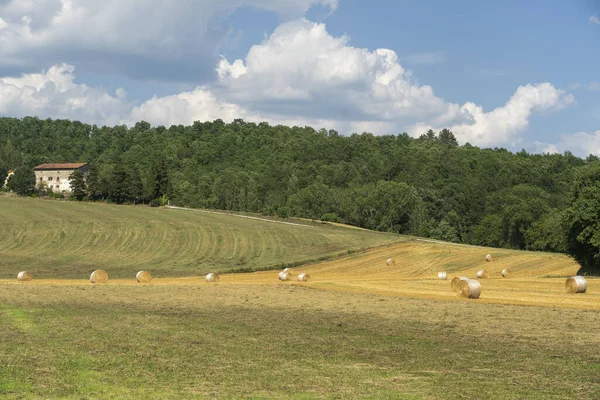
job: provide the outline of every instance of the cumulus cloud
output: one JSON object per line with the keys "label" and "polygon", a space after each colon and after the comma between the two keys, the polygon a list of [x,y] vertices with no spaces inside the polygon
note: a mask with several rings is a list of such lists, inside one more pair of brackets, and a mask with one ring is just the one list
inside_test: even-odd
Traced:
{"label": "cumulus cloud", "polygon": [[444,110],[444,101],[434,95],[431,86],[420,86],[399,63],[397,54],[391,50],[385,49],[369,50],[350,46],[348,36],[333,37],[326,30],[325,25],[301,19],[280,25],[263,43],[253,46],[244,60],[229,61],[222,58],[218,68],[221,86],[217,88],[220,94],[241,104],[250,106],[262,112],[268,112],[277,109],[280,114],[291,117],[301,115],[306,117],[347,121],[396,121],[400,119],[414,119],[430,117]]}
{"label": "cumulus cloud", "polygon": [[589,17],[589,23],[592,24],[600,25],[600,21],[596,15],[593,15]]}
{"label": "cumulus cloud", "polygon": [[568,150],[579,156],[583,157],[592,154],[600,156],[600,129],[592,133],[580,132],[570,134],[562,135],[559,143],[554,147],[558,150],[564,151]]}
{"label": "cumulus cloud", "polygon": [[129,106],[125,99],[126,93],[123,88],[118,88],[114,96],[99,88],[91,88],[84,84],[75,84],[74,68],[66,64],[52,66],[48,71],[34,74],[24,74],[20,77],[12,78],[8,77],[0,78],[0,115],[8,115],[18,117],[28,116],[32,115],[41,117],[64,118],[78,119],[99,124],[117,124],[120,120],[120,113]]}
{"label": "cumulus cloud", "polygon": [[228,122],[240,118],[246,120],[261,120],[260,117],[235,104],[219,101],[207,88],[199,87],[194,90],[181,93],[175,95],[160,97],[155,96],[142,104],[133,108],[130,115],[125,122],[131,125],[139,121],[144,120],[155,125],[163,125],[167,126],[181,124],[190,124],[196,121],[205,121],[209,120],[222,119]]}
{"label": "cumulus cloud", "polygon": [[377,134],[408,132],[418,136],[429,128],[438,129],[450,127],[460,141],[480,145],[502,145],[518,143],[533,113],[563,109],[575,103],[573,96],[547,83],[521,86],[503,106],[487,111],[472,101],[462,105],[448,102],[436,96],[431,86],[419,84],[409,71],[402,66],[396,53],[388,49],[370,50],[351,46],[348,36],[334,37],[327,32],[325,25],[301,19],[282,24],[263,42],[252,47],[245,58],[231,61],[222,58],[216,67],[217,83],[163,97],[156,96],[135,106],[127,101],[125,92],[121,90],[112,95],[101,89],[75,83],[73,67],[58,64],[47,72],[0,79],[0,115],[34,115],[71,118],[97,123],[123,122],[131,124],[143,119],[157,125],[189,124],[197,120],[210,120],[218,118],[228,121],[238,118],[250,121],[333,129],[345,134],[367,131]]}
{"label": "cumulus cloud", "polygon": [[[461,142],[468,142],[479,145],[488,145],[507,144],[516,145],[519,141],[519,134],[527,128],[532,113],[538,111],[559,110],[572,105],[576,102],[574,97],[546,82],[535,85],[520,86],[505,105],[486,113],[481,106],[468,102],[461,106],[454,104],[449,105],[448,112],[435,119],[432,124],[418,124],[412,130],[413,134],[417,135],[429,129],[438,129],[442,127],[449,127]],[[450,121],[456,121],[457,117],[466,121],[454,124]]]}
{"label": "cumulus cloud", "polygon": [[416,121],[411,130],[417,136],[429,128],[451,127],[461,141],[484,145],[511,143],[518,139],[517,135],[527,127],[531,114],[537,111],[558,110],[574,104],[574,97],[548,83],[520,87],[505,105],[486,113],[481,106],[471,102],[461,105],[449,103],[436,96],[430,86],[420,84],[399,63],[397,53],[386,49],[371,51],[350,46],[348,36],[334,37],[328,34],[324,25],[302,20],[283,24],[262,43],[251,48],[245,60],[228,61],[222,58],[218,68],[221,84],[220,93],[236,102],[263,111],[277,109],[282,116],[303,115],[310,118],[333,119],[336,128],[340,125],[385,127],[394,130],[401,130]]}
{"label": "cumulus cloud", "polygon": [[50,64],[66,62],[98,72],[124,73],[135,78],[150,78],[176,80],[205,79],[212,75],[217,58],[216,50],[220,42],[231,34],[231,29],[224,21],[240,7],[253,7],[275,12],[283,18],[294,18],[304,15],[311,6],[320,5],[334,10],[337,6],[337,0],[181,0],[174,3],[158,0],[39,0],[35,1],[3,0],[0,4],[0,68],[7,70],[18,68],[31,68],[40,69]]}

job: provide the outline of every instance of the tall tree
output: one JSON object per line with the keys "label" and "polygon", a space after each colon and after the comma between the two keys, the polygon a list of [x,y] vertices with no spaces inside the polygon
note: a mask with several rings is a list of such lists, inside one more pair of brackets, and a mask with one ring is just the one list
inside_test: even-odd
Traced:
{"label": "tall tree", "polygon": [[582,267],[583,271],[600,275],[600,164],[594,163],[579,173],[573,184],[568,207],[565,213],[565,222],[567,226],[567,251]]}
{"label": "tall tree", "polygon": [[22,167],[16,169],[14,174],[9,182],[9,189],[18,194],[18,195],[27,196],[33,194],[35,190],[35,174],[32,168]]}
{"label": "tall tree", "polygon": [[75,170],[69,177],[70,181],[70,185],[72,197],[78,200],[82,200],[87,194],[87,189],[85,179],[83,173],[79,170]]}

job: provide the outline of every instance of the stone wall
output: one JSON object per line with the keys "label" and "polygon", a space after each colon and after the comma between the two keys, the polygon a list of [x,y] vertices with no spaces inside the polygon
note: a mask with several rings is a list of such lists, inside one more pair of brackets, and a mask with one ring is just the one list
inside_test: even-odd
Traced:
{"label": "stone wall", "polygon": [[36,179],[36,189],[40,184],[42,182],[46,184],[48,188],[52,188],[53,193],[71,192],[69,176],[75,171],[73,170],[41,170],[39,171],[35,171]]}

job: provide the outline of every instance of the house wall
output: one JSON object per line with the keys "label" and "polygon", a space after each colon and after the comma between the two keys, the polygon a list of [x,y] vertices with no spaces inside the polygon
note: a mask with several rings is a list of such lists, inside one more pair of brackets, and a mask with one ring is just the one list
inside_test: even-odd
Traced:
{"label": "house wall", "polygon": [[35,171],[36,179],[36,189],[40,183],[40,182],[44,182],[49,189],[51,187],[54,193],[67,192],[71,192],[69,176],[75,171],[73,170],[41,170],[39,171]]}

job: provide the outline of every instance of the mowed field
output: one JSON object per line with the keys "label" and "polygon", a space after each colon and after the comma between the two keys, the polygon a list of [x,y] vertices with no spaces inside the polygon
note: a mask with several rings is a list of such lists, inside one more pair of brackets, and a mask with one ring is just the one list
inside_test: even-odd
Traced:
{"label": "mowed field", "polygon": [[407,240],[401,236],[297,220],[266,221],[212,213],[90,203],[63,202],[0,196],[0,278],[14,278],[20,270],[29,270],[36,278],[73,279],[86,279],[94,269],[103,269],[109,272],[111,278],[135,277],[136,271],[149,268],[155,277],[191,276],[202,275],[212,271],[273,268],[278,265],[319,259],[366,248]]}
{"label": "mowed field", "polygon": [[[587,294],[566,294],[564,280],[578,271],[578,265],[564,255],[513,251],[458,245],[307,222],[301,226],[189,211],[0,198],[0,208],[10,209],[0,220],[10,228],[1,233],[2,245],[14,244],[0,251],[0,322],[0,398],[158,398],[275,398],[308,399],[332,398],[415,399],[535,399],[600,398],[600,280],[589,277]],[[291,269],[294,275],[306,271],[313,277],[309,283],[279,282],[276,270],[222,275],[219,283],[206,283],[203,276],[209,270],[270,266],[340,254],[344,256]],[[491,277],[481,280],[481,299],[459,299],[450,288],[450,280],[459,274],[474,277],[478,269],[487,269]],[[260,258],[232,256],[235,243],[250,243],[259,234],[278,236],[264,246]],[[108,270],[111,278],[107,284],[93,286],[88,279],[93,264]],[[199,245],[193,240],[167,239],[184,229],[198,236],[206,229],[207,245]],[[157,276],[149,285],[134,282],[135,271],[144,268]],[[59,218],[44,220],[48,209],[65,216],[59,236],[47,222],[60,223]],[[14,275],[22,268],[34,272],[33,282],[17,282]],[[231,240],[218,242],[210,233],[233,231]],[[50,269],[41,250],[35,248],[38,242],[50,253]],[[448,271],[449,281],[437,281],[437,271]],[[94,263],[79,262],[78,253],[86,254]],[[155,256],[143,255],[153,246],[161,250]],[[89,240],[114,235],[131,239]],[[499,275],[506,267],[513,273],[507,280]],[[495,255],[496,262],[485,262],[487,253]],[[386,259],[392,257],[396,265],[386,266]],[[347,252],[371,246],[369,251]]]}

